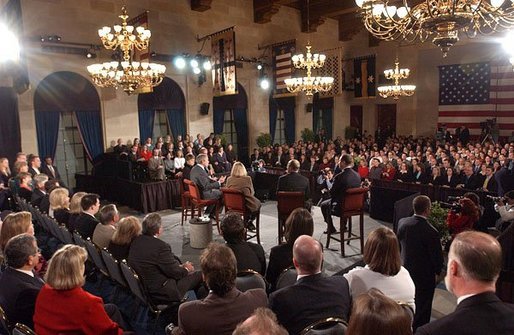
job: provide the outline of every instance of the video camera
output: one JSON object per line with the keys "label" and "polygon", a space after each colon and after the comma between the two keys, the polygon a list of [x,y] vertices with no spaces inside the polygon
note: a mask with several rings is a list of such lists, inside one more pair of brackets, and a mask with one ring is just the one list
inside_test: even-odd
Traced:
{"label": "video camera", "polygon": [[462,209],[462,207],[458,201],[465,197],[459,196],[448,196],[448,201],[450,202],[440,202],[441,209],[442,208],[448,209],[456,213],[459,213]]}
{"label": "video camera", "polygon": [[507,199],[504,197],[498,197],[494,196],[488,195],[486,197],[496,203],[503,202],[507,202]]}

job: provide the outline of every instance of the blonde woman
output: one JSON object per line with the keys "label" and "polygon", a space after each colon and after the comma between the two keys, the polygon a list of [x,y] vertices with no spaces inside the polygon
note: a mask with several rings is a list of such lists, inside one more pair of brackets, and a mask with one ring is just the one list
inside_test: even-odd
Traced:
{"label": "blonde woman", "polygon": [[226,187],[236,189],[242,192],[245,196],[245,204],[249,211],[253,213],[258,211],[260,209],[261,205],[260,201],[254,196],[254,190],[253,183],[251,177],[247,175],[247,171],[244,165],[240,162],[235,162],[233,166],[231,171],[231,175],[227,178]]}
{"label": "blonde woman", "polygon": [[8,181],[11,177],[11,172],[9,166],[9,162],[7,158],[1,156],[0,161],[0,190],[3,188],[8,188]]}
{"label": "blonde woman", "polygon": [[76,221],[82,211],[81,205],[80,205],[82,198],[88,193],[84,192],[76,192],[72,197],[70,201],[69,211],[70,215],[69,219],[67,223],[65,223],[66,227],[71,231],[75,230],[76,228]]}
{"label": "blonde woman", "polygon": [[128,256],[130,248],[132,242],[137,236],[141,235],[142,227],[139,219],[133,216],[129,216],[122,219],[118,222],[117,227],[113,235],[110,243],[108,249],[111,253],[115,259],[120,260],[126,259]]}
{"label": "blonde woman", "polygon": [[102,299],[89,293],[82,289],[85,282],[84,274],[86,261],[88,257],[85,249],[75,245],[65,245],[55,253],[49,263],[48,270],[45,276],[46,283],[41,290],[37,297],[34,315],[35,332],[40,335],[61,334],[123,334],[123,330],[112,318],[120,318],[118,309],[113,305],[104,305]]}
{"label": "blonde woman", "polygon": [[50,194],[49,198],[50,208],[53,212],[53,217],[61,224],[67,225],[70,218],[70,214],[69,205],[70,207],[69,191],[65,188],[60,187],[53,190]]}

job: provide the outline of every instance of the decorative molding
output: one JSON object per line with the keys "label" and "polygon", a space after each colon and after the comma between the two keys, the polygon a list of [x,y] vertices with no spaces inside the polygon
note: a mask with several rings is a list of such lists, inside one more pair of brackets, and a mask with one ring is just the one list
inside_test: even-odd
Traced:
{"label": "decorative molding", "polygon": [[254,22],[259,24],[270,23],[272,16],[276,14],[280,10],[281,5],[274,0],[253,0]]}
{"label": "decorative molding", "polygon": [[211,4],[213,0],[191,0],[191,10],[201,12],[207,11],[207,10],[211,9]]}

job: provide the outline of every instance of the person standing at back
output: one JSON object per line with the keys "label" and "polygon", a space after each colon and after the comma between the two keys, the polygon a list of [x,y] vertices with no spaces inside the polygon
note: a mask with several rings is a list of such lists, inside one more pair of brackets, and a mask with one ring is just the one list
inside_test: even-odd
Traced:
{"label": "person standing at back", "polygon": [[416,312],[414,318],[413,328],[415,329],[429,322],[432,309],[432,302],[438,275],[440,275],[443,265],[442,246],[441,248],[439,233],[427,220],[431,210],[431,201],[427,196],[421,195],[413,199],[414,215],[400,220],[397,234],[401,247],[401,256],[404,267],[408,270],[415,285],[415,296]]}

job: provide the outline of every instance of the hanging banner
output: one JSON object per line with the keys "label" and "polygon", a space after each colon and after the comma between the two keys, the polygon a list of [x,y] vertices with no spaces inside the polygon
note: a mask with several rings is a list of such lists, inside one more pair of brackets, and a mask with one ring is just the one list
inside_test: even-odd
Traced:
{"label": "hanging banner", "polygon": [[296,50],[296,40],[290,40],[288,41],[281,42],[272,45],[272,64],[274,83],[274,97],[284,96],[291,95],[291,94],[287,89],[285,82],[285,79],[291,78],[293,73],[294,69],[292,62],[292,57]]}
{"label": "hanging banner", "polygon": [[337,96],[342,94],[344,83],[343,85],[342,64],[342,48],[338,48],[327,52],[323,52],[327,57],[325,61],[324,66],[318,70],[318,76],[328,76],[334,78],[334,82],[330,91],[320,93],[320,97],[332,97]]}
{"label": "hanging banner", "polygon": [[376,97],[376,75],[375,71],[376,67],[376,59],[375,55],[366,56],[354,59],[355,92],[355,97]]}
{"label": "hanging banner", "polygon": [[236,65],[235,56],[236,58],[235,41],[235,32],[232,27],[228,29],[212,35],[211,40],[211,60],[212,68],[213,90],[213,95],[216,96],[233,95],[238,93],[237,88]]}

